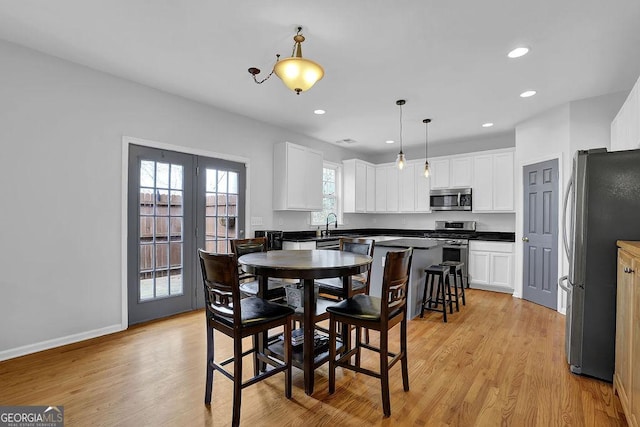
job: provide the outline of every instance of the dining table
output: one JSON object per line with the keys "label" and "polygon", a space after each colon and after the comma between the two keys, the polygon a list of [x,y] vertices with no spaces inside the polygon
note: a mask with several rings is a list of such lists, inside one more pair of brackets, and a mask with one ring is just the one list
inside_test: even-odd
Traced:
{"label": "dining table", "polygon": [[[274,250],[272,251],[251,253],[241,256],[238,261],[243,270],[258,277],[259,282],[258,297],[264,297],[267,289],[268,278],[293,279],[299,280],[303,286],[302,323],[303,333],[302,356],[302,363],[297,363],[294,356],[294,364],[303,370],[305,394],[312,395],[314,387],[314,372],[316,367],[328,361],[328,350],[316,355],[314,345],[314,339],[316,331],[316,320],[317,300],[314,281],[320,279],[341,277],[343,281],[343,287],[344,295],[349,295],[351,284],[351,276],[368,271],[373,260],[371,256],[336,250]],[[261,338],[258,345],[262,347],[268,346],[268,340]]]}

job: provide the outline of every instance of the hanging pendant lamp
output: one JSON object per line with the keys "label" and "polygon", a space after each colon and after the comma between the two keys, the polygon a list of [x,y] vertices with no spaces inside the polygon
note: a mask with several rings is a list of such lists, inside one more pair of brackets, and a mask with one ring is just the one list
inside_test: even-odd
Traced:
{"label": "hanging pendant lamp", "polygon": [[406,163],[406,159],[402,149],[402,106],[407,102],[404,100],[397,100],[395,105],[398,105],[400,109],[400,150],[397,156],[396,161],[396,165],[399,170],[403,169]]}
{"label": "hanging pendant lamp", "polygon": [[431,119],[425,119],[424,118],[423,123],[425,123],[425,160],[424,173],[424,177],[427,178],[430,176],[430,169],[428,159],[428,125],[431,121]]}

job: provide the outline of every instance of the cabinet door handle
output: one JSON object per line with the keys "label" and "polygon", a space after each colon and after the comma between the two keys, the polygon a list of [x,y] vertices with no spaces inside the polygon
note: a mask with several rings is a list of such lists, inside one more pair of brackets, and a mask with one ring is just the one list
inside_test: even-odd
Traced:
{"label": "cabinet door handle", "polygon": [[623,273],[633,273],[636,271],[628,267],[625,267],[623,271],[625,272]]}
{"label": "cabinet door handle", "polygon": [[529,242],[529,238],[527,237],[523,237],[522,240],[524,242]]}

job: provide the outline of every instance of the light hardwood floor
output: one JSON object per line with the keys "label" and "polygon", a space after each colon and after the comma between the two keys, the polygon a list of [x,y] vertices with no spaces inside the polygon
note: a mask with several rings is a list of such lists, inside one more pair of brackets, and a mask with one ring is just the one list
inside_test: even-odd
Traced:
{"label": "light hardwood floor", "polygon": [[[282,374],[243,390],[241,424],[249,426],[367,426],[371,425],[454,426],[626,426],[618,397],[612,394],[612,384],[569,374],[564,353],[564,315],[505,294],[469,290],[466,305],[445,324],[436,312],[426,314],[424,319],[411,320],[408,325],[410,392],[403,392],[399,364],[391,370],[391,417],[385,420],[382,415],[379,380],[338,368],[335,395],[327,394],[327,365],[317,369],[315,392],[311,397],[304,394],[302,372],[294,368],[293,400],[284,398]],[[157,426],[230,425],[232,383],[217,373],[214,378],[214,393],[211,408],[204,406],[205,359],[204,314],[199,311],[131,328],[127,331],[7,361],[0,363],[0,405],[64,405],[66,425]],[[219,354],[231,355],[230,340],[216,333]],[[362,362],[375,367],[376,354],[365,352]],[[251,358],[245,358],[245,372],[251,371]],[[391,335],[394,343],[398,336],[395,330]]]}

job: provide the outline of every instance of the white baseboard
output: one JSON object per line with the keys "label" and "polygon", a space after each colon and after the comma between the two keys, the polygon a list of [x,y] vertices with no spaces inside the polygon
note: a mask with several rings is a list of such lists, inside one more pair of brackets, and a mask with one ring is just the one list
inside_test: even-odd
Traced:
{"label": "white baseboard", "polygon": [[503,286],[491,285],[478,284],[470,283],[470,288],[473,289],[478,289],[482,290],[498,292],[512,294],[514,293],[514,289],[510,287]]}
{"label": "white baseboard", "polygon": [[40,342],[6,350],[0,351],[0,361],[2,361],[53,348],[82,341],[93,338],[121,331],[127,328],[120,324],[116,324],[107,327],[84,332],[76,334],[58,338]]}

